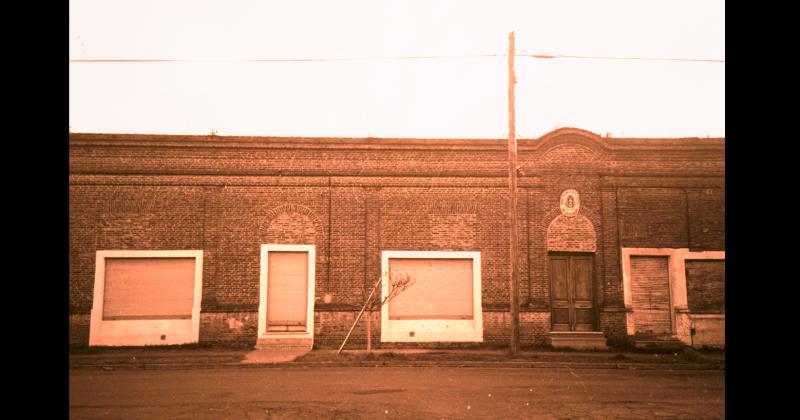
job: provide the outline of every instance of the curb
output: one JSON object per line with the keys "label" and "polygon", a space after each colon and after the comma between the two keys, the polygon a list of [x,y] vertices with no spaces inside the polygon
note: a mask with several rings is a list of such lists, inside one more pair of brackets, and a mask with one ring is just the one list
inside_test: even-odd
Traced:
{"label": "curb", "polygon": [[372,367],[418,367],[422,368],[439,367],[482,368],[550,368],[577,369],[646,370],[698,370],[725,371],[724,363],[674,364],[615,362],[503,362],[438,361],[377,361],[367,362],[359,361],[357,362],[295,362],[273,363],[248,363],[236,362],[209,364],[187,363],[131,363],[117,364],[113,363],[95,364],[70,363],[69,370],[102,370],[106,371],[123,370],[181,370],[204,369],[257,368],[283,368],[302,369],[311,368]]}

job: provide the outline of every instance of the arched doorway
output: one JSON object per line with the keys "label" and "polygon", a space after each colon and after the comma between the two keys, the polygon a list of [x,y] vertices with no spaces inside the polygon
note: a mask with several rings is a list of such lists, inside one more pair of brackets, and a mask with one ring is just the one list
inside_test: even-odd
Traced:
{"label": "arched doorway", "polygon": [[599,330],[595,281],[594,259],[597,246],[597,237],[594,226],[588,218],[578,212],[580,208],[580,200],[576,190],[567,190],[562,193],[560,205],[561,213],[550,222],[547,229],[546,238],[550,292],[551,324],[550,343],[555,347],[590,348],[606,348],[604,335]]}

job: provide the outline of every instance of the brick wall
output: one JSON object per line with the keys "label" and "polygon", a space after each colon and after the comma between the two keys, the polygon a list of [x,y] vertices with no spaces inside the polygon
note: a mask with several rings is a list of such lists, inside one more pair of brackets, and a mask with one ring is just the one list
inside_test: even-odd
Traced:
{"label": "brick wall", "polygon": [[627,336],[626,321],[626,312],[623,310],[600,311],[600,320],[601,329],[605,334],[607,339],[611,340],[612,343],[616,341],[622,340]]}
{"label": "brick wall", "polygon": [[201,313],[200,318],[200,342],[207,345],[218,345],[242,347],[252,347],[256,345],[258,322],[258,311],[254,312],[223,312]]}
{"label": "brick wall", "polygon": [[319,305],[327,300],[334,308],[338,305],[345,305],[360,306],[377,278],[373,275],[368,278],[366,274],[367,236],[367,191],[361,187],[338,187],[333,189],[331,208],[330,240],[331,246],[330,277],[317,275],[317,308],[326,308],[328,305]]}
{"label": "brick wall", "polygon": [[[337,347],[380,272],[382,250],[480,250],[486,344],[507,342],[509,251],[507,152],[503,141],[489,140],[345,139],[312,139],[72,134],[70,142],[70,317],[88,314],[92,305],[95,252],[100,249],[202,249],[204,253],[201,342],[240,344],[254,343],[259,297],[260,245],[266,243],[313,243],[316,247],[316,343]],[[621,246],[680,247],[709,250],[724,249],[724,147],[721,139],[603,139],[582,130],[562,129],[536,140],[519,141],[520,176],[517,215],[518,221],[521,318],[523,343],[542,344],[549,327],[548,227],[568,248],[588,251],[593,246],[598,309],[622,307],[619,250]],[[577,189],[581,198],[580,222],[561,223],[559,199],[565,189]],[[624,330],[618,313],[601,314],[600,326],[609,336]],[[84,325],[75,320],[75,341],[82,341]],[[366,338],[360,325],[351,339],[360,345]],[[374,315],[375,346],[379,343],[379,314]]]}
{"label": "brick wall", "polygon": [[430,228],[431,230],[431,241],[430,245],[432,249],[441,250],[466,250],[475,249],[478,241],[477,234],[477,227],[478,221],[476,213],[457,213],[455,214],[428,214]]}
{"label": "brick wall", "polygon": [[670,188],[621,188],[618,192],[617,201],[619,216],[620,239],[623,247],[661,248],[683,248],[688,247],[688,226],[686,200],[686,194],[682,189]]}
{"label": "brick wall", "polygon": [[69,341],[70,347],[82,347],[87,346],[89,342],[90,320],[90,314],[70,314],[69,319]]}
{"label": "brick wall", "polygon": [[587,218],[580,214],[577,214],[572,216],[562,215],[557,216],[550,224],[547,229],[547,239],[546,246],[548,251],[575,252],[589,252],[594,253],[596,249],[597,238],[593,224]]}
{"label": "brick wall", "polygon": [[260,245],[270,243],[316,244],[316,272],[324,276],[327,272],[327,251],[326,230],[328,189],[323,187],[292,187],[226,186],[214,192],[207,202],[208,222],[206,230],[207,239],[202,308],[203,311],[257,311],[259,302],[260,262]]}
{"label": "brick wall", "polygon": [[[597,280],[603,290],[602,296],[604,307],[624,308],[623,286],[622,282],[619,235],[617,208],[617,196],[616,189],[606,187],[601,189],[601,200],[600,204],[602,216],[600,227],[599,251],[600,255],[598,259],[602,263]],[[601,325],[604,323],[601,318]]]}
{"label": "brick wall", "polygon": [[205,195],[202,187],[182,186],[81,185],[71,185],[70,190],[70,303],[71,313],[87,313],[91,310],[95,275],[95,256],[97,250],[148,250],[203,249],[204,207]]}
{"label": "brick wall", "polygon": [[[358,314],[358,310],[353,311],[320,311],[315,317],[315,348],[337,348],[342,344]],[[370,312],[365,312],[348,339],[344,349],[365,349],[367,344],[367,320],[370,316]],[[373,311],[371,315],[372,341],[373,348],[380,348],[387,343],[380,343],[381,331],[381,317],[379,311]]]}
{"label": "brick wall", "polygon": [[693,251],[717,251],[725,249],[725,192],[723,188],[690,188],[686,190],[688,202],[688,211],[690,224],[689,229],[689,248]]}
{"label": "brick wall", "polygon": [[[551,316],[550,312],[533,312],[525,311],[520,313],[520,343],[523,345],[544,346],[548,344],[547,338],[547,334],[550,330],[551,324]],[[506,343],[510,340],[510,336],[505,336]],[[508,330],[510,335],[510,330]]]}

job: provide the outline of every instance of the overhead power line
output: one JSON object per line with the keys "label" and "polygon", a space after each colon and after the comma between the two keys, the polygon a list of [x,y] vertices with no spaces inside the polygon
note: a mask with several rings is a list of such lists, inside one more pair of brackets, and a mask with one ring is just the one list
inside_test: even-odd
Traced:
{"label": "overhead power line", "polygon": [[[447,59],[466,58],[507,57],[509,54],[474,54],[472,55],[433,55],[411,56],[381,57],[354,57],[324,58],[287,58],[265,59],[70,59],[69,63],[267,63],[290,62],[331,62],[366,61],[413,60]],[[680,58],[620,56],[597,56],[550,54],[536,54],[527,52],[523,54],[515,53],[514,57],[521,57],[541,59],[556,59],[563,58],[570,59],[648,61],[698,62],[725,63],[725,59],[702,59]]]}
{"label": "overhead power line", "polygon": [[622,56],[595,56],[573,55],[559,55],[537,54],[530,53],[526,54],[515,54],[515,56],[525,57],[529,58],[548,59],[566,58],[571,59],[582,59],[605,60],[626,60],[649,61],[666,61],[689,62],[702,62],[725,63],[725,60],[715,59],[701,59],[679,58],[650,57]]}
{"label": "overhead power line", "polygon": [[507,54],[475,54],[471,55],[434,55],[412,56],[380,57],[356,57],[322,58],[289,58],[267,59],[82,59],[68,60],[72,63],[141,63],[164,62],[194,62],[227,63],[246,62],[257,63],[262,62],[266,63],[271,62],[330,62],[353,61],[375,61],[398,60],[450,59],[459,58],[503,57]]}

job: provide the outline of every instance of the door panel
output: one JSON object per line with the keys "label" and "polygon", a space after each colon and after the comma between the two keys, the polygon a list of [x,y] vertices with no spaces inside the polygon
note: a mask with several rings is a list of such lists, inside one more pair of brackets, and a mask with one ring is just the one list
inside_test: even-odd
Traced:
{"label": "door panel", "polygon": [[658,334],[672,334],[668,264],[668,257],[643,257],[631,256],[631,289],[635,326],[637,333]]}
{"label": "door panel", "polygon": [[551,287],[552,329],[555,331],[568,331],[571,329],[572,317],[570,306],[569,269],[569,261],[568,257],[558,256],[552,256],[550,260],[550,270],[552,289]]}
{"label": "door panel", "polygon": [[595,331],[595,321],[593,299],[593,257],[582,255],[550,255],[551,294],[551,318],[553,331]]}
{"label": "door panel", "polygon": [[573,328],[576,331],[592,331],[594,328],[592,281],[592,258],[585,256],[570,256],[570,262],[571,274],[574,293],[572,301],[575,313]]}
{"label": "door panel", "polygon": [[295,252],[269,251],[268,256],[267,299],[267,331],[305,331],[307,319],[308,287],[308,252]]}
{"label": "door panel", "polygon": [[551,273],[553,285],[552,295],[554,300],[565,301],[569,300],[568,277],[568,259],[565,257],[553,257],[550,262],[551,268]]}
{"label": "door panel", "polygon": [[593,308],[585,309],[580,309],[576,308],[575,311],[576,317],[576,321],[574,327],[574,331],[594,331],[594,324],[593,326],[594,319]]}
{"label": "door panel", "polygon": [[576,301],[583,301],[592,302],[592,287],[591,268],[592,259],[589,257],[571,257],[571,264],[573,280],[575,287],[575,293],[574,297]]}
{"label": "door panel", "polygon": [[570,320],[569,315],[569,311],[568,307],[562,308],[553,307],[552,310],[552,320],[554,327],[564,328],[565,330],[569,330],[569,326]]}

